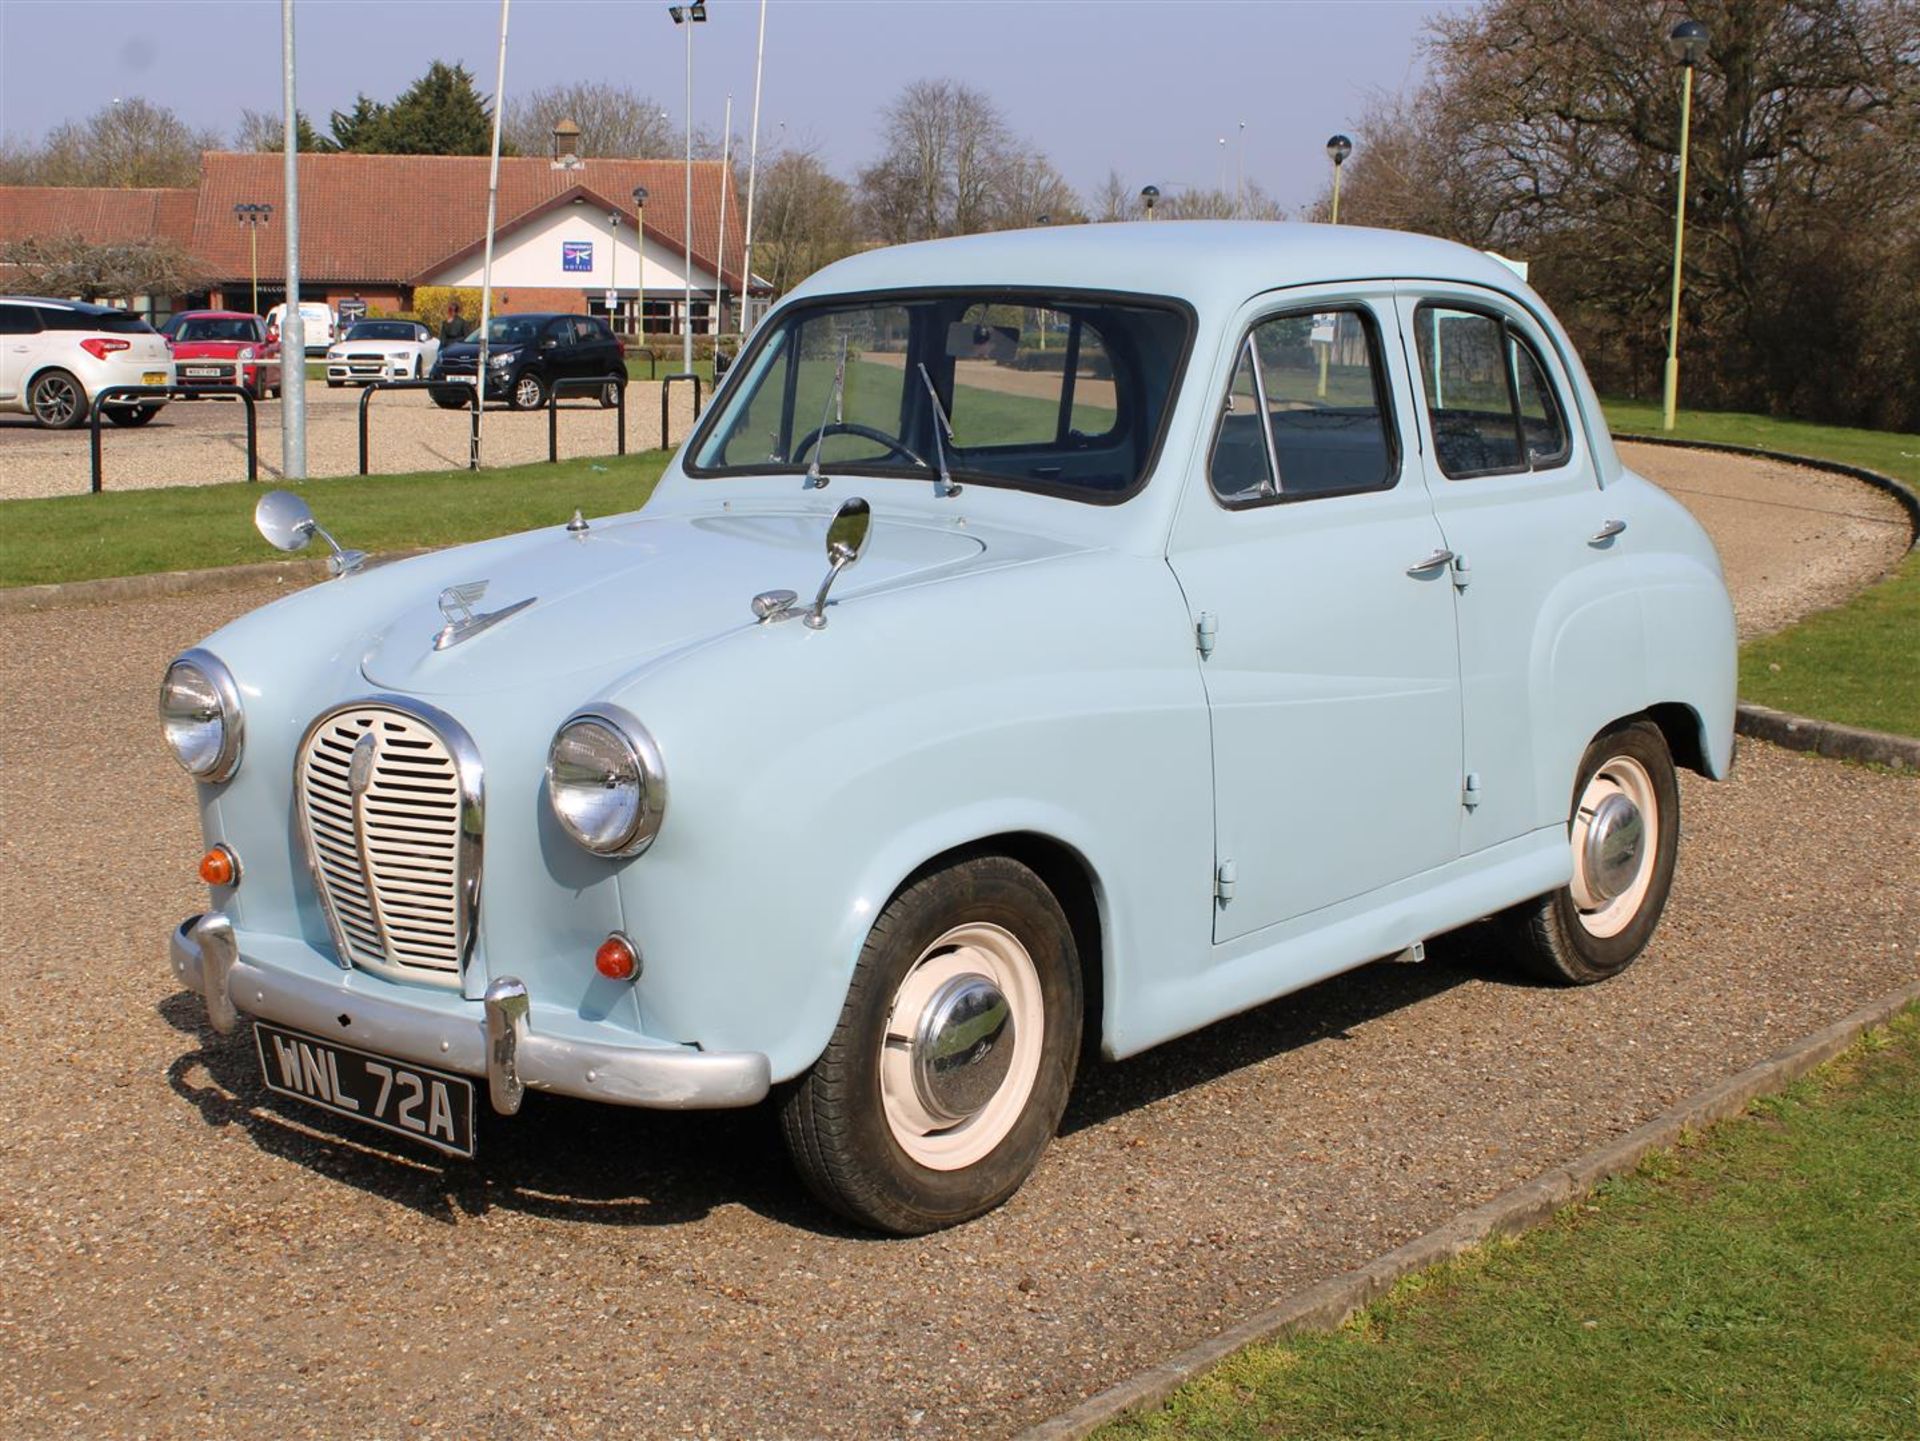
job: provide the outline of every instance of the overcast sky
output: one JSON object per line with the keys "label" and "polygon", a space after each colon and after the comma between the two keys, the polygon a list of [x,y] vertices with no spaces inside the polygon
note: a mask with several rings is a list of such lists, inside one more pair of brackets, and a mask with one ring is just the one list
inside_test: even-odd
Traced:
{"label": "overcast sky", "polygon": [[[1418,74],[1421,27],[1446,6],[1403,0],[1287,3],[1283,0],[770,0],[762,132],[815,141],[825,161],[849,177],[874,154],[873,116],[908,80],[952,76],[994,96],[1017,131],[1041,147],[1078,189],[1092,190],[1113,166],[1135,187],[1231,186],[1243,136],[1245,172],[1291,209],[1311,200],[1325,177],[1324,139],[1357,123],[1372,91],[1399,89]],[[280,109],[280,4],[264,0],[0,0],[0,134],[30,139],[121,97],[138,95],[172,108],[188,122],[230,135],[241,108]],[[465,63],[485,93],[494,86],[499,0],[297,0],[299,105],[321,126],[360,91],[388,100],[437,58]],[[663,0],[513,0],[507,74],[508,97],[571,78],[631,84],[682,115],[685,48]],[[747,134],[759,0],[709,0],[709,22],[694,35],[694,119],[718,134],[726,92],[734,93],[734,133]]]}

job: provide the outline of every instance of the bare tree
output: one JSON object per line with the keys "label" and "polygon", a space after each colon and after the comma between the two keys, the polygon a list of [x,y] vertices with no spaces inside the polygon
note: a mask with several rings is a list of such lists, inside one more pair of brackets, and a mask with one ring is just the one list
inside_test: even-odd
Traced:
{"label": "bare tree", "polygon": [[1139,219],[1142,213],[1137,190],[1115,169],[1110,168],[1105,179],[1093,195],[1089,208],[1090,217],[1096,221],[1111,222]]}
{"label": "bare tree", "polygon": [[1041,213],[1078,212],[1077,199],[1043,154],[1015,138],[995,103],[986,94],[954,81],[929,79],[913,82],[882,112],[880,130],[884,148],[881,158],[859,174],[859,191],[871,235],[894,242],[1028,225]]}
{"label": "bare tree", "polygon": [[755,270],[769,281],[776,293],[782,293],[819,268],[856,251],[860,244],[857,203],[851,186],[831,174],[809,148],[785,149],[771,158],[763,157],[760,181],[762,217],[755,247]]}
{"label": "bare tree", "polygon": [[[1684,327],[1693,364],[1682,371],[1689,400],[1857,422],[1920,425],[1920,299],[1910,282],[1920,250],[1920,7],[1907,0],[1699,0],[1687,12],[1710,27],[1713,42],[1696,78]],[[1681,81],[1662,43],[1679,13],[1658,0],[1496,0],[1437,20],[1429,44],[1429,86],[1404,99],[1376,103],[1343,186],[1342,220],[1419,227],[1532,260],[1535,281],[1573,326],[1603,386],[1645,394],[1657,391],[1670,277]]]}
{"label": "bare tree", "polygon": [[204,289],[209,280],[205,269],[174,242],[159,240],[103,244],[90,243],[74,235],[52,235],[17,240],[0,247],[0,261],[15,268],[27,291],[50,296],[73,297],[90,302],[105,299],[130,301],[137,296],[167,297]]}
{"label": "bare tree", "polygon": [[1156,205],[1155,218],[1169,220],[1230,219],[1280,220],[1284,218],[1285,211],[1255,183],[1250,181],[1245,183],[1239,195],[1230,190],[1215,188],[1187,188],[1162,198]]}
{"label": "bare tree", "polygon": [[201,152],[221,147],[219,135],[191,128],[171,110],[135,96],[106,105],[81,121],[64,123],[52,130],[38,147],[16,144],[0,153],[0,171],[10,183],[57,186],[144,187],[190,187],[198,182]]}
{"label": "bare tree", "polygon": [[[630,88],[596,80],[555,84],[508,103],[502,130],[522,156],[549,154],[552,130],[561,120],[571,120],[580,127],[579,154],[585,157],[634,158],[666,158],[683,153],[684,133],[655,99]],[[712,143],[696,136],[700,149]]]}

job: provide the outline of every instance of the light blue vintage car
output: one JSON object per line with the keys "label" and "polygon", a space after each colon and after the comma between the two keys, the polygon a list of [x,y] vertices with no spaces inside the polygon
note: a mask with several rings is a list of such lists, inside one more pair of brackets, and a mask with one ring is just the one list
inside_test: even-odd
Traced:
{"label": "light blue vintage car", "polygon": [[1715,550],[1684,509],[1621,465],[1579,360],[1543,302],[1497,261],[1448,243],[1382,231],[1270,224],[1157,223],[1009,233],[880,250],[825,269],[774,310],[643,509],[377,566],[338,545],[291,494],[262,500],[259,525],[283,549],[326,539],[339,578],[242,617],[172,663],[160,699],[167,740],[199,785],[213,903],[174,932],[171,962],[223,1032],[252,1018],[267,1086],[459,1154],[473,1151],[477,1091],[510,1116],[528,1087],[622,1105],[688,1108],[778,1103],[797,1169],[826,1204],[873,1227],[909,1234],[963,1221],[1004,1201],[1032,1170],[1060,1121],[1084,1043],[1117,1058],[1489,915],[1525,966],[1562,983],[1611,977],[1645,948],[1669,892],[1679,830],[1675,764],[1721,778],[1731,763],[1735,660],[1733,617]]}

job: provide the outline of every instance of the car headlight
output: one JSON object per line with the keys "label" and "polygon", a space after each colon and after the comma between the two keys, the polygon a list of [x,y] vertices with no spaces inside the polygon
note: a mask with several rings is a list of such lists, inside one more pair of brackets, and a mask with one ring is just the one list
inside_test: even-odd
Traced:
{"label": "car headlight", "polygon": [[212,784],[232,777],[240,761],[244,736],[244,719],[237,686],[228,668],[216,657],[204,650],[193,648],[169,665],[160,690],[159,710],[167,743],[182,766],[198,780]]}
{"label": "car headlight", "polygon": [[237,358],[241,361],[251,361],[255,355],[254,348],[250,347],[243,347],[239,350]]}
{"label": "car headlight", "polygon": [[667,802],[666,776],[660,753],[647,729],[633,716],[617,706],[598,705],[575,714],[560,727],[551,744],[547,766],[548,796],[554,815],[569,836],[587,850],[605,857],[631,857],[645,851],[659,832]]}
{"label": "car headlight", "polygon": [[489,361],[490,366],[501,367],[509,366],[516,358],[516,352],[496,352],[490,356]]}

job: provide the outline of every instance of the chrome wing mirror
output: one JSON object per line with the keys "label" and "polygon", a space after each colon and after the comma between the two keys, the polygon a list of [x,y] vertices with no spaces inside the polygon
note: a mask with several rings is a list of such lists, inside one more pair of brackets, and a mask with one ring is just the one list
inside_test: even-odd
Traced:
{"label": "chrome wing mirror", "polygon": [[329,547],[328,569],[332,575],[341,576],[355,572],[365,564],[368,556],[363,551],[343,548],[332,535],[319,525],[307,503],[295,493],[275,489],[262,496],[255,507],[254,522],[257,530],[269,544],[282,551],[291,552],[304,549],[317,534]]}
{"label": "chrome wing mirror", "polygon": [[[871,526],[871,508],[865,499],[853,496],[841,505],[830,522],[826,539],[826,551],[830,569],[820,586],[811,608],[804,615],[805,624],[812,629],[823,629],[826,624],[825,611],[830,590],[840,572],[861,558],[869,541]],[[793,590],[782,589],[763,592],[753,598],[752,609],[757,621],[766,624],[788,619],[799,613],[794,608],[798,598]]]}
{"label": "chrome wing mirror", "polygon": [[826,626],[825,610],[829,591],[842,570],[858,561],[864,553],[871,533],[871,509],[865,498],[852,497],[840,506],[829,526],[826,541],[826,551],[830,568],[817,593],[812,610],[804,619],[809,628],[817,630]]}

